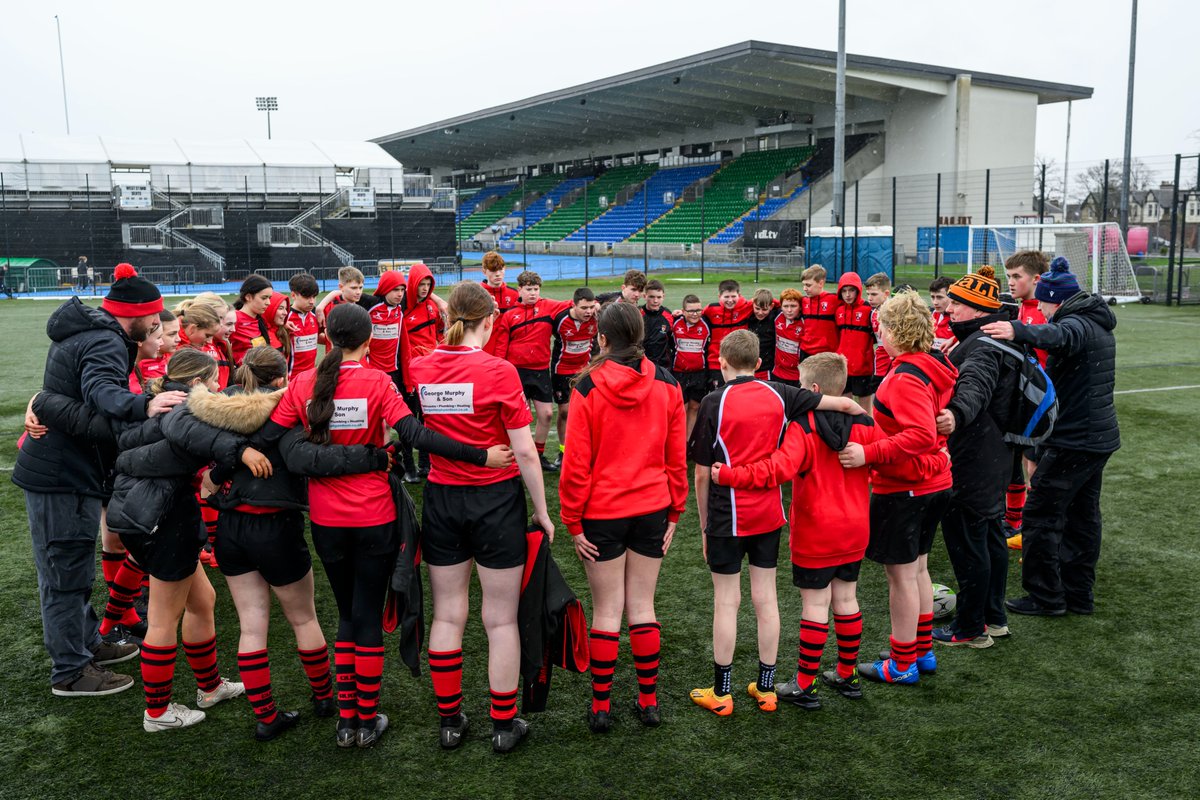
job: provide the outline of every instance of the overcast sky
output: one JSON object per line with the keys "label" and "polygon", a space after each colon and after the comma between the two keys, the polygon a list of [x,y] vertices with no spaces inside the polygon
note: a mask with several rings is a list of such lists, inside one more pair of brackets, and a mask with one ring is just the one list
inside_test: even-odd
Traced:
{"label": "overcast sky", "polygon": [[[297,0],[288,4],[218,0],[197,3],[54,1],[5,3],[0,15],[0,136],[65,133],[54,13],[61,17],[71,132],[125,137],[194,138],[264,137],[265,117],[254,109],[255,95],[278,95],[281,110],[271,117],[277,138],[365,139],[749,39],[835,50],[837,31],[837,0],[694,4],[621,0],[587,3],[536,0],[363,3]],[[1071,162],[1119,156],[1123,147],[1130,0],[848,0],[848,52],[1095,87],[1094,97],[1073,107]],[[1200,3],[1190,0],[1144,0],[1140,3],[1133,153],[1148,156],[1200,150]],[[1037,151],[1063,161],[1066,103],[1040,107]]]}

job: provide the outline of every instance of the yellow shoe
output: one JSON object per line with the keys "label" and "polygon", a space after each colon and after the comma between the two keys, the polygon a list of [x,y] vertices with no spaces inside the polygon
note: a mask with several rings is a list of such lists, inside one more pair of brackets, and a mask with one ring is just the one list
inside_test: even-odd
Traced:
{"label": "yellow shoe", "polygon": [[764,712],[774,712],[777,708],[778,699],[775,691],[770,691],[760,692],[757,687],[757,681],[750,683],[747,688],[748,693],[757,703],[760,710]]}
{"label": "yellow shoe", "polygon": [[696,704],[710,711],[719,716],[730,716],[733,711],[733,701],[731,695],[716,695],[712,686],[704,689],[693,689],[690,694],[691,700]]}
{"label": "yellow shoe", "polygon": [[1018,533],[1006,539],[1008,549],[1018,551],[1022,550],[1022,533]]}

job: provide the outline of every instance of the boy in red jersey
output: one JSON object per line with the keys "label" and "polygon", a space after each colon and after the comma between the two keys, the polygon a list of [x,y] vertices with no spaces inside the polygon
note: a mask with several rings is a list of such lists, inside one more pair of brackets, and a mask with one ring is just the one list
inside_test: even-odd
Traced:
{"label": "boy in red jersey", "polygon": [[[178,347],[180,339],[180,322],[171,311],[165,309],[159,313],[160,326],[157,335],[159,340],[157,357],[140,360],[138,366],[142,383],[165,376],[169,359]],[[136,391],[140,393],[140,387]]]}
{"label": "boy in red jersey", "polygon": [[735,464],[751,463],[767,457],[777,450],[788,420],[798,418],[817,408],[863,413],[849,398],[826,396],[754,379],[759,363],[758,338],[748,331],[733,331],[722,342],[719,358],[726,383],[704,399],[687,451],[695,465],[695,484],[705,558],[711,570],[714,589],[713,637],[714,685],[691,691],[692,702],[722,717],[733,713],[731,685],[743,559],[749,559],[752,598],[758,623],[759,678],[747,690],[762,711],[775,711],[774,677],[779,633],[779,616],[775,585],[780,533],[786,520],[780,488],[732,490],[710,489],[710,466],[718,461]]}
{"label": "boy in red jersey", "polygon": [[[557,426],[560,448],[565,448],[570,396],[574,380],[589,362],[596,343],[597,329],[595,317],[600,305],[592,291],[585,287],[580,287],[573,293],[573,305],[555,315],[552,324],[554,340],[551,371],[553,396],[558,408]],[[555,462],[555,468],[561,468],[561,455]]]}
{"label": "boy in red jersey", "polygon": [[878,315],[879,309],[890,296],[891,290],[891,282],[888,276],[881,272],[870,276],[865,283],[866,299],[871,308],[871,326],[874,337],[874,365],[872,385],[872,395],[876,390],[891,367],[891,359],[884,346],[879,331]]}
{"label": "boy in red jersey", "polygon": [[946,344],[955,340],[950,327],[950,320],[948,312],[949,298],[948,291],[953,282],[949,277],[941,276],[933,280],[929,286],[930,301],[932,309],[932,318],[934,326],[934,348],[940,350]]}
{"label": "boy in red jersey", "polygon": [[502,315],[496,324],[493,336],[496,340],[494,355],[507,360],[516,366],[525,394],[534,404],[536,419],[534,440],[543,470],[556,471],[556,465],[545,458],[544,451],[554,411],[550,373],[552,324],[555,316],[573,305],[571,300],[557,301],[540,297],[541,279],[538,273],[526,270],[517,277],[521,302]]}
{"label": "boy in red jersey", "polygon": [[399,391],[403,392],[404,387],[401,373],[403,362],[401,350],[403,341],[403,302],[406,290],[403,274],[397,270],[383,272],[380,276],[378,285],[373,293],[368,311],[372,325],[368,361],[369,367],[388,373]]}
{"label": "boy in red jersey", "polygon": [[683,297],[681,315],[672,322],[671,332],[674,354],[671,367],[673,375],[680,386],[686,408],[686,436],[690,438],[701,402],[707,393],[707,354],[711,338],[711,330],[703,315],[703,307],[699,298],[694,293]]}
{"label": "boy in red jersey", "polygon": [[802,301],[801,314],[803,325],[800,346],[801,353],[800,360],[815,353],[836,351],[838,342],[838,332],[836,324],[836,313],[839,300],[837,296],[825,290],[827,272],[821,265],[813,265],[802,273],[802,284],[805,295]]}
{"label": "boy in red jersey", "polygon": [[874,369],[874,332],[871,324],[872,308],[863,298],[863,284],[858,273],[846,272],[839,280],[839,296],[841,303],[836,312],[836,323],[838,331],[838,345],[837,352],[846,358],[848,374],[845,389],[848,396],[853,395],[869,414],[875,388],[873,379]]}
{"label": "boy in red jersey", "polygon": [[781,291],[780,300],[781,310],[775,321],[775,360],[771,376],[772,380],[792,386],[798,386],[799,376],[798,370],[800,341],[802,334],[802,323],[800,312],[803,297],[799,291],[792,287]]}
{"label": "boy in red jersey", "polygon": [[[490,251],[484,255],[482,260],[483,286],[492,297],[496,305],[495,317],[498,325],[500,315],[520,303],[519,292],[505,283],[505,262],[501,255],[494,251]],[[494,354],[496,337],[492,336],[484,343],[483,350],[489,354]]]}
{"label": "boy in red jersey", "polygon": [[332,308],[344,302],[359,304],[362,299],[365,279],[363,273],[353,266],[343,266],[338,271],[338,289],[328,294],[317,306],[316,311],[320,328],[319,340],[325,344],[325,350],[327,354],[332,347],[325,336],[325,321]]}
{"label": "boy in red jersey", "polygon": [[838,457],[846,469],[871,464],[870,541],[865,555],[885,567],[888,582],[891,619],[891,651],[874,663],[860,663],[858,669],[864,677],[886,683],[916,684],[920,673],[936,672],[937,660],[932,651],[933,593],[927,564],[935,533],[949,500],[952,481],[945,436],[937,431],[936,418],[952,397],[957,371],[941,351],[932,348],[933,326],[930,311],[915,292],[905,290],[892,297],[879,309],[880,328],[884,343],[895,363],[876,393],[874,418],[883,437],[866,445],[850,442]]}
{"label": "boy in red jersey", "polygon": [[[838,666],[821,674],[822,680],[848,699],[861,699],[862,693],[856,666],[862,631],[862,616],[856,596],[856,585],[869,537],[869,492],[867,468],[842,469],[837,455],[851,441],[866,445],[876,438],[878,430],[870,417],[811,411],[789,425],[780,449],[765,460],[738,467],[714,464],[712,470],[713,483],[742,489],[775,486],[792,481],[792,498],[789,521],[793,584],[799,588],[803,603],[796,677],[777,686],[777,696],[809,711],[820,707],[815,682],[828,634],[831,600],[838,646]],[[841,394],[847,385],[846,360],[841,354],[825,353],[807,358],[799,370],[804,387],[816,393]]]}
{"label": "boy in red jersey", "polygon": [[718,289],[719,297],[717,303],[709,304],[704,310],[704,317],[711,330],[711,338],[708,353],[708,390],[712,391],[725,383],[720,365],[720,345],[724,338],[735,330],[748,329],[750,319],[753,315],[753,303],[740,294],[740,284],[735,280],[728,279],[720,282]]}
{"label": "boy in red jersey", "polygon": [[310,273],[300,273],[289,278],[289,301],[290,307],[286,324],[291,343],[288,375],[290,379],[302,372],[316,368],[317,340],[319,333],[319,323],[314,309],[319,288],[315,279]]}
{"label": "boy in red jersey", "polygon": [[[1047,323],[1034,293],[1041,276],[1049,269],[1049,262],[1045,254],[1036,250],[1019,251],[1005,261],[1005,270],[1009,291],[1020,305],[1018,318],[1024,325],[1039,325]],[[1021,550],[1023,514],[1028,484],[1032,479],[1037,464],[1032,459],[1033,447],[1015,458],[1012,476],[1007,490],[1005,521],[1008,533],[1007,542],[1010,549]],[[1034,350],[1042,367],[1046,367],[1047,353],[1041,350]]]}

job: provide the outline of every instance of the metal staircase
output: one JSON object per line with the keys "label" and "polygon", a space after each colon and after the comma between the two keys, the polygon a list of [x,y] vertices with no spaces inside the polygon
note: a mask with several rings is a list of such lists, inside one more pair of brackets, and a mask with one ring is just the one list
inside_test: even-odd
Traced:
{"label": "metal staircase", "polygon": [[178,248],[195,250],[211,269],[223,275],[226,261],[222,255],[189,237],[182,231],[196,228],[217,229],[224,227],[223,210],[218,206],[188,206],[157,190],[152,190],[153,197],[166,203],[171,213],[151,225],[123,224],[122,229],[124,244],[131,248],[160,249]]}
{"label": "metal staircase", "polygon": [[347,216],[349,211],[349,193],[347,189],[339,189],[324,198],[318,203],[286,223],[261,223],[258,227],[258,239],[261,244],[274,247],[296,247],[300,246],[327,247],[332,251],[342,264],[352,264],[354,260],[353,254],[317,232],[314,228],[320,229],[323,219],[335,219]]}

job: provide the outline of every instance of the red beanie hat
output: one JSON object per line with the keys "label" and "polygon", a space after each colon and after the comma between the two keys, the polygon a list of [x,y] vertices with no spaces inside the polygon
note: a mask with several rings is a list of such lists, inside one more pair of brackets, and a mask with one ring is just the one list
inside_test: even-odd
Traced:
{"label": "red beanie hat", "polygon": [[274,317],[281,305],[289,303],[288,296],[278,292],[274,292],[270,298],[265,312],[262,318],[270,324],[274,324]]}
{"label": "red beanie hat", "polygon": [[373,293],[376,296],[382,297],[399,287],[403,287],[405,283],[404,275],[398,270],[390,270],[381,273],[377,287]]}
{"label": "red beanie hat", "polygon": [[114,316],[127,318],[140,317],[160,313],[164,308],[160,292],[154,284],[139,275],[134,267],[126,262],[116,265],[113,276],[113,282],[108,293],[102,301],[102,308]]}

